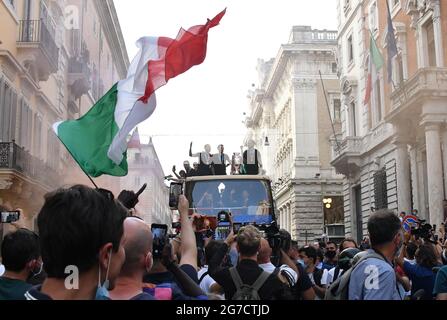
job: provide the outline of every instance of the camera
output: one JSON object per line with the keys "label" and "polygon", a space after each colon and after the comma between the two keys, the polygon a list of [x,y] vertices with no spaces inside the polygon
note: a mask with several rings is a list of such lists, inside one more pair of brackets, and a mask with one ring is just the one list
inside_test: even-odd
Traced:
{"label": "camera", "polygon": [[227,223],[231,222],[230,217],[230,213],[225,211],[222,211],[218,213],[218,222],[229,222]]}
{"label": "camera", "polygon": [[426,224],[426,220],[421,220],[419,219],[417,227],[413,227],[411,230],[411,235],[415,236],[416,239],[422,239],[436,244],[437,240],[434,235],[436,231],[436,225],[431,225],[427,223]]}

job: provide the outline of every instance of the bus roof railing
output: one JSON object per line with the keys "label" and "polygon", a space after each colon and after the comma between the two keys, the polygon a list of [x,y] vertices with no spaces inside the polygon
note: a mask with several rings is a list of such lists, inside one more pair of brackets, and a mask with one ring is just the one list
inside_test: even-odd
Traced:
{"label": "bus roof railing", "polygon": [[190,177],[186,179],[186,182],[211,181],[220,180],[260,180],[271,181],[271,178],[267,176],[261,175],[223,175],[221,176],[200,176]]}

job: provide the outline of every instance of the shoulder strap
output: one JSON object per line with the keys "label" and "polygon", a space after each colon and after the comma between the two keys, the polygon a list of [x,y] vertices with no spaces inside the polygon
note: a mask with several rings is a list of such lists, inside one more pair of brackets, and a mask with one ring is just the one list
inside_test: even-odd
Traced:
{"label": "shoulder strap", "polygon": [[[260,289],[264,284],[270,276],[270,274],[264,271],[262,273],[254,283],[252,286],[253,289],[257,291],[261,290]],[[276,270],[275,271],[276,273]]]}
{"label": "shoulder strap", "polygon": [[334,275],[332,280],[333,282],[338,279],[338,277],[340,273],[340,268],[341,267],[337,266],[334,271]]}
{"label": "shoulder strap", "polygon": [[366,260],[371,258],[375,258],[381,260],[386,261],[384,257],[383,256],[378,254],[374,252],[370,252],[372,253],[368,253],[364,256],[353,266],[354,268],[360,264],[362,262]]}
{"label": "shoulder strap", "polygon": [[243,283],[237,270],[236,267],[233,267],[229,269],[230,274],[237,291],[243,286]]}
{"label": "shoulder strap", "polygon": [[199,281],[199,285],[203,280],[209,273],[208,271],[207,271],[200,277]]}

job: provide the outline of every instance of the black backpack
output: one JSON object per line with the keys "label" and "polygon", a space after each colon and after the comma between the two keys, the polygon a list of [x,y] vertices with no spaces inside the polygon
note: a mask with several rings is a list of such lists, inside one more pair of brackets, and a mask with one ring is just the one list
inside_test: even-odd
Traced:
{"label": "black backpack", "polygon": [[271,274],[267,272],[263,271],[256,281],[252,285],[248,285],[243,283],[237,270],[235,267],[229,269],[231,276],[236,288],[236,293],[233,295],[232,300],[243,301],[257,300],[261,300],[259,293],[260,288],[263,286]]}

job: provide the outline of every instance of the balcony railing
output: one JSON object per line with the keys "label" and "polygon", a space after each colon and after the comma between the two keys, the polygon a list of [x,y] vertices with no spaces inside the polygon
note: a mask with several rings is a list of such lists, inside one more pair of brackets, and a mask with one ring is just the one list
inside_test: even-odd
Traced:
{"label": "balcony railing", "polygon": [[392,106],[392,112],[400,108],[406,109],[406,108],[416,104],[420,104],[419,100],[425,97],[438,96],[447,97],[447,68],[428,67],[419,69],[410,79],[404,82],[395,89],[391,94]]}
{"label": "balcony railing", "polygon": [[39,46],[41,50],[45,53],[49,61],[56,70],[58,66],[59,50],[56,44],[54,35],[50,33],[49,29],[45,23],[41,20],[21,20],[19,23],[19,33],[18,42],[28,44],[35,44]]}
{"label": "balcony railing", "polygon": [[341,174],[346,175],[352,174],[357,171],[360,165],[360,157],[362,153],[364,148],[363,139],[360,137],[347,137],[338,143],[338,144],[333,141],[333,145],[332,160],[331,164],[336,168],[337,172]]}
{"label": "balcony railing", "polygon": [[347,137],[341,141],[339,141],[339,144],[334,143],[334,150],[333,154],[335,158],[340,156],[341,155],[346,153],[355,154],[361,154],[363,145],[361,137]]}
{"label": "balcony railing", "polygon": [[8,143],[0,143],[0,170],[7,169],[14,170],[46,186],[49,190],[55,188],[60,180],[60,178],[54,168],[51,168],[41,160],[36,158],[13,142]]}

